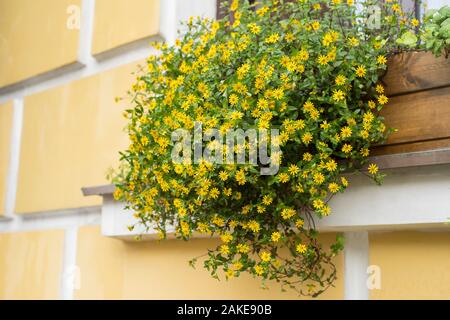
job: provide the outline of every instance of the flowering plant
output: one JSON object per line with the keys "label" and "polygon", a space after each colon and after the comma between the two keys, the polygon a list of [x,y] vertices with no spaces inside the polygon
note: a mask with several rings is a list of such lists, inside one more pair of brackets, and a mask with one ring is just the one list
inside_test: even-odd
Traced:
{"label": "flowering plant", "polygon": [[[327,249],[319,241],[314,220],[332,214],[328,201],[349,186],[343,172],[362,169],[366,162],[372,145],[382,143],[388,133],[379,112],[388,101],[379,79],[385,70],[388,55],[414,45],[397,40],[417,26],[417,20],[408,18],[396,1],[365,1],[356,8],[352,0],[301,0],[292,2],[272,0],[255,4],[234,0],[226,5],[230,14],[220,21],[192,17],[187,23],[185,32],[174,46],[155,44],[162,54],[149,57],[130,92],[134,106],[126,112],[131,145],[121,155],[128,168],[117,185],[115,197],[126,202],[142,225],[158,231],[161,238],[166,238],[168,226],[173,226],[177,237],[187,240],[195,233],[219,235],[222,243],[216,248],[208,251],[203,263],[213,276],[237,277],[245,271],[264,280],[274,280],[302,295],[316,296],[333,284],[337,274],[332,260],[343,247],[341,236]],[[277,129],[281,134],[267,138],[279,151],[269,151],[270,160],[280,166],[275,175],[260,175],[261,164],[217,163],[203,159],[197,163],[190,161],[174,162],[172,133],[181,128],[193,130],[196,122],[202,123],[204,131],[215,128],[222,134],[236,128],[249,129]],[[367,174],[380,184],[383,176],[375,164],[369,164]],[[232,147],[232,154],[251,149],[249,140]],[[222,140],[201,141],[202,146],[223,145]]]}

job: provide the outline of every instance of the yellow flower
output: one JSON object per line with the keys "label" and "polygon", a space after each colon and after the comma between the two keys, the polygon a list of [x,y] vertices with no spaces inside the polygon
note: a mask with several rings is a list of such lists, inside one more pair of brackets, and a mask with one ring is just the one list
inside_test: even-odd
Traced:
{"label": "yellow flower", "polygon": [[232,4],[231,2],[230,10],[232,11],[236,11],[238,8],[239,4],[239,0],[233,0]]}
{"label": "yellow flower", "polygon": [[343,144],[345,145],[342,147],[342,152],[346,153],[350,153],[352,150],[353,149],[351,145],[347,144]]}
{"label": "yellow flower", "polygon": [[232,94],[231,96],[230,94],[229,101],[230,105],[234,106],[235,105],[238,103],[239,99],[237,95],[236,94]]}
{"label": "yellow flower", "polygon": [[376,106],[375,101],[374,103],[371,99],[368,103],[368,107],[371,109],[374,109]]}
{"label": "yellow flower", "polygon": [[345,177],[341,177],[341,182],[344,187],[348,187],[348,182],[346,178]]}
{"label": "yellow flower", "polygon": [[336,85],[340,85],[338,86],[345,84],[346,80],[347,80],[345,76],[343,75],[338,75],[335,79],[335,81]]}
{"label": "yellow flower", "polygon": [[217,188],[213,188],[211,189],[209,194],[210,198],[215,199],[217,199],[220,193],[218,189]]}
{"label": "yellow flower", "polygon": [[248,25],[248,29],[249,28],[251,33],[256,35],[260,33],[261,29],[261,27],[255,23],[251,23]]}
{"label": "yellow flower", "polygon": [[257,15],[262,16],[266,14],[269,10],[270,9],[266,6],[265,6],[261,8],[256,11]]}
{"label": "yellow flower", "polygon": [[310,111],[314,109],[314,104],[310,101],[308,101],[304,103],[303,107],[306,112],[312,112]]}
{"label": "yellow flower", "polygon": [[281,234],[278,232],[273,232],[271,236],[271,240],[274,242],[278,242],[281,237]]}
{"label": "yellow flower", "polygon": [[221,171],[219,174],[219,176],[222,181],[226,181],[228,178],[228,173],[224,171]]}
{"label": "yellow flower", "polygon": [[328,206],[324,206],[321,210],[322,215],[324,216],[328,216],[331,212],[331,208]]}
{"label": "yellow flower", "polygon": [[313,177],[314,183],[318,185],[319,185],[323,183],[325,179],[324,175],[321,173],[315,173]]}
{"label": "yellow flower", "polygon": [[257,233],[260,231],[260,225],[257,221],[253,220],[252,220],[248,222],[247,226],[252,232]]}
{"label": "yellow flower", "polygon": [[225,274],[226,274],[227,279],[228,278],[232,278],[234,275],[234,271],[232,269],[228,269]]}
{"label": "yellow flower", "polygon": [[328,187],[329,191],[333,193],[337,193],[339,190],[339,185],[336,183],[333,182],[329,184]]}
{"label": "yellow flower", "polygon": [[231,119],[234,120],[238,120],[242,118],[244,114],[241,112],[237,111],[233,111],[230,116]]}
{"label": "yellow flower", "polygon": [[285,36],[285,40],[288,42],[293,42],[291,41],[295,40],[295,36],[291,33],[287,33]]}
{"label": "yellow flower", "polygon": [[370,164],[368,168],[368,172],[373,175],[375,175],[378,171],[378,166],[376,164],[372,163],[373,164]]}
{"label": "yellow flower", "polygon": [[250,69],[250,65],[248,64],[243,64],[243,65],[239,67],[237,71],[238,79],[241,80],[242,80],[244,76],[248,73]]}
{"label": "yellow flower", "polygon": [[219,250],[221,254],[222,254],[226,255],[230,253],[230,250],[228,245],[224,244],[225,245],[221,245]]}
{"label": "yellow flower", "polygon": [[306,152],[303,154],[303,160],[308,162],[312,160],[312,155],[310,153]]}
{"label": "yellow flower", "polygon": [[269,262],[271,259],[271,254],[269,252],[263,251],[260,256],[262,261],[265,262]]}
{"label": "yellow flower", "polygon": [[233,268],[238,271],[242,269],[243,268],[243,264],[239,261],[238,261],[234,263],[233,264]]}
{"label": "yellow flower", "polygon": [[297,175],[299,171],[299,170],[298,166],[294,164],[291,164],[288,169],[289,173],[293,176]]}
{"label": "yellow flower", "polygon": [[324,55],[320,55],[317,60],[317,62],[321,65],[326,65],[328,62],[328,57]]}
{"label": "yellow flower", "polygon": [[320,28],[320,23],[318,21],[314,21],[311,25],[312,29],[316,31]]}
{"label": "yellow flower", "polygon": [[303,244],[299,244],[296,246],[296,250],[299,254],[303,254],[306,253],[307,249],[307,246]]}
{"label": "yellow flower", "polygon": [[319,209],[323,208],[324,204],[322,200],[320,199],[315,199],[313,202],[313,206],[315,209]]}
{"label": "yellow flower", "polygon": [[395,12],[399,12],[397,13],[401,12],[401,8],[399,4],[393,4],[392,6],[392,10]]}
{"label": "yellow flower", "polygon": [[378,99],[378,103],[382,105],[386,104],[388,102],[388,98],[383,94],[379,96]]}
{"label": "yellow flower", "polygon": [[221,240],[225,243],[228,243],[232,241],[233,240],[233,236],[229,234],[225,234],[221,236]]}
{"label": "yellow flower", "polygon": [[236,247],[237,252],[240,253],[246,254],[247,253],[250,251],[250,247],[246,244],[238,244]]}
{"label": "yellow flower", "polygon": [[324,130],[328,130],[330,126],[330,125],[326,120],[324,121],[320,124],[320,128]]}
{"label": "yellow flower", "polygon": [[115,200],[120,200],[122,198],[123,194],[122,190],[118,188],[116,188],[113,194]]}
{"label": "yellow flower", "polygon": [[341,137],[343,138],[347,138],[351,137],[352,133],[352,131],[350,127],[346,126],[341,129]]}
{"label": "yellow flower", "polygon": [[376,87],[376,92],[381,94],[384,93],[384,87],[380,84],[379,83]]}
{"label": "yellow flower", "polygon": [[302,137],[302,142],[307,145],[313,140],[313,136],[309,133],[305,133]]}
{"label": "yellow flower", "polygon": [[281,215],[284,220],[290,219],[292,217],[296,214],[296,211],[293,209],[286,208],[282,210]]}
{"label": "yellow flower", "polygon": [[363,130],[362,132],[361,130],[360,136],[364,138],[365,139],[367,139],[369,136],[369,132],[367,130]]}
{"label": "yellow flower", "polygon": [[359,77],[364,77],[366,74],[366,68],[364,66],[360,65],[356,70],[356,75]]}
{"label": "yellow flower", "polygon": [[411,20],[411,24],[415,27],[417,27],[419,24],[419,20],[418,20],[414,18]]}
{"label": "yellow flower", "polygon": [[385,65],[387,62],[387,58],[385,56],[379,55],[377,58],[377,63],[383,65]]}
{"label": "yellow flower", "polygon": [[245,171],[242,169],[237,172],[235,177],[237,182],[238,182],[239,185],[244,185],[246,182]]}
{"label": "yellow flower", "polygon": [[262,204],[269,205],[271,204],[273,200],[272,199],[269,195],[265,195],[263,198],[262,202],[264,203]]}
{"label": "yellow flower", "polygon": [[260,276],[264,273],[265,270],[263,269],[265,268],[260,265],[256,265],[254,268],[256,274]]}
{"label": "yellow flower", "polygon": [[323,37],[322,40],[322,44],[325,46],[329,46],[333,41],[333,39],[330,33],[326,33]]}
{"label": "yellow flower", "polygon": [[265,42],[271,44],[276,43],[279,39],[280,36],[276,33],[271,34],[268,38],[266,38]]}
{"label": "yellow flower", "polygon": [[331,172],[334,172],[337,168],[337,164],[335,160],[332,159],[330,160],[326,163],[326,169]]}
{"label": "yellow flower", "polygon": [[257,208],[257,212],[261,214],[265,212],[266,208],[260,205],[258,205]]}
{"label": "yellow flower", "polygon": [[359,40],[357,38],[353,37],[351,37],[350,39],[349,37],[349,42],[351,46],[358,46],[359,44]]}
{"label": "yellow flower", "polygon": [[341,90],[334,90],[333,93],[333,97],[332,95],[333,101],[334,99],[337,103],[338,102],[345,99],[345,95],[343,91]]}
{"label": "yellow flower", "polygon": [[374,120],[374,116],[372,112],[370,111],[369,111],[365,113],[364,112],[363,119],[364,124],[370,123]]}
{"label": "yellow flower", "polygon": [[286,173],[282,173],[278,174],[279,181],[283,183],[285,183],[289,181],[289,179],[290,179],[288,174]]}
{"label": "yellow flower", "polygon": [[361,155],[364,157],[365,157],[369,156],[370,150],[367,148],[362,148],[360,151]]}
{"label": "yellow flower", "polygon": [[300,219],[297,219],[295,223],[296,227],[299,229],[301,229],[304,225],[304,220]]}

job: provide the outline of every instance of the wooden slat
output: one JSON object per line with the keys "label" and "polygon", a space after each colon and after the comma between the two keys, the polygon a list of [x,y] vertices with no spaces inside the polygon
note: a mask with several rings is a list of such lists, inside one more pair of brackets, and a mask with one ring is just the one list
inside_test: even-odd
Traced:
{"label": "wooden slat", "polygon": [[383,110],[381,114],[385,117],[386,126],[397,129],[399,131],[394,133],[388,138],[387,144],[392,144],[450,138],[450,86],[444,88],[434,89],[395,97],[391,98],[390,102]]}
{"label": "wooden slat", "polygon": [[375,147],[371,150],[371,155],[376,156],[390,154],[408,153],[411,152],[426,151],[446,148],[450,148],[450,138],[445,139],[433,140],[418,142],[410,143],[406,143],[391,145],[383,145]]}
{"label": "wooden slat", "polygon": [[443,149],[427,151],[414,152],[397,154],[393,154],[378,156],[371,157],[370,160],[371,163],[376,163],[380,169],[388,169],[401,168],[423,166],[433,165],[446,164],[450,163],[450,148],[446,148],[448,149]]}
{"label": "wooden slat", "polygon": [[440,87],[446,86],[450,86],[450,59],[446,59],[442,56],[437,59],[432,53],[426,52],[411,52],[395,55],[390,58],[388,64],[388,73],[382,78],[386,86],[386,91],[389,96],[402,94]]}
{"label": "wooden slat", "polygon": [[216,17],[217,19],[221,19],[225,17],[226,16],[224,8],[222,8],[222,5],[223,1],[221,0],[217,0],[216,3]]}

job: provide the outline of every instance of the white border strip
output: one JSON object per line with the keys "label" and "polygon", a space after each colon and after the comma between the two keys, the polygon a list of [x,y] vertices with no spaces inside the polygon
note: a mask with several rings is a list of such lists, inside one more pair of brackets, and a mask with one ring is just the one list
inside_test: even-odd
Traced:
{"label": "white border strip", "polygon": [[82,0],[81,9],[81,19],[79,35],[78,54],[78,61],[81,63],[86,65],[91,63],[93,59],[91,53],[93,37],[94,22],[95,12],[95,0]]}
{"label": "white border strip", "polygon": [[344,235],[345,239],[344,256],[344,298],[347,300],[369,300],[369,290],[367,284],[367,269],[369,266],[369,241],[368,232],[346,232]]}
{"label": "white border strip", "polygon": [[13,218],[14,216],[15,205],[17,190],[19,167],[20,153],[21,139],[23,120],[23,99],[14,99],[13,102],[13,114],[11,134],[10,151],[10,155],[8,167],[8,171],[6,188],[5,203],[5,218]]}
{"label": "white border strip", "polygon": [[63,264],[61,277],[60,298],[62,300],[73,300],[74,296],[74,291],[76,287],[76,282],[79,282],[80,273],[78,268],[76,264],[77,248],[77,237],[78,229],[75,225],[71,227],[68,227],[65,231],[64,239],[63,256]]}
{"label": "white border strip", "polygon": [[174,44],[177,36],[177,23],[176,4],[176,0],[160,0],[160,32],[161,36],[165,39],[168,44],[170,45]]}
{"label": "white border strip", "polygon": [[46,230],[57,229],[64,229],[71,226],[100,225],[101,219],[101,206],[96,206],[94,207],[87,207],[72,209],[66,209],[41,213],[21,214],[17,214],[11,219],[3,221],[0,221],[0,233],[11,232],[22,232]]}

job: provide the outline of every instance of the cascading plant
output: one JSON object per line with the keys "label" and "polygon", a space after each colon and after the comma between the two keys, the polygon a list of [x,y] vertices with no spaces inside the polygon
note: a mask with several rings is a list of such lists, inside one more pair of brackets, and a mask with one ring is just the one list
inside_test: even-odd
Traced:
{"label": "cascading plant", "polygon": [[[334,284],[336,277],[334,258],[343,248],[343,239],[339,235],[333,244],[324,246],[315,227],[315,220],[332,214],[329,202],[332,197],[346,190],[349,184],[343,173],[367,169],[364,173],[380,183],[383,177],[376,165],[367,163],[371,145],[383,143],[389,133],[379,112],[389,102],[379,78],[385,72],[388,55],[416,46],[407,39],[420,23],[404,12],[397,1],[366,1],[355,5],[353,0],[337,0],[261,1],[255,4],[235,0],[225,4],[229,14],[219,21],[192,17],[186,24],[184,32],[174,45],[154,44],[161,53],[148,58],[130,92],[133,107],[125,112],[131,144],[121,155],[126,170],[116,184],[115,199],[125,201],[134,214],[139,224],[158,232],[161,239],[166,238],[168,227],[173,227],[178,238],[188,240],[196,233],[219,236],[221,242],[202,257],[203,264],[213,277],[233,278],[247,272],[263,280],[273,280],[304,295],[316,296]],[[215,128],[224,134],[234,129],[278,129],[280,135],[267,138],[280,151],[269,151],[269,158],[280,167],[275,175],[260,175],[261,164],[215,163],[209,160],[174,162],[172,133],[179,129],[193,130],[196,122],[201,123],[203,132]],[[224,140],[202,141],[202,148],[224,146]],[[251,147],[247,139],[231,149],[236,154]]]}

